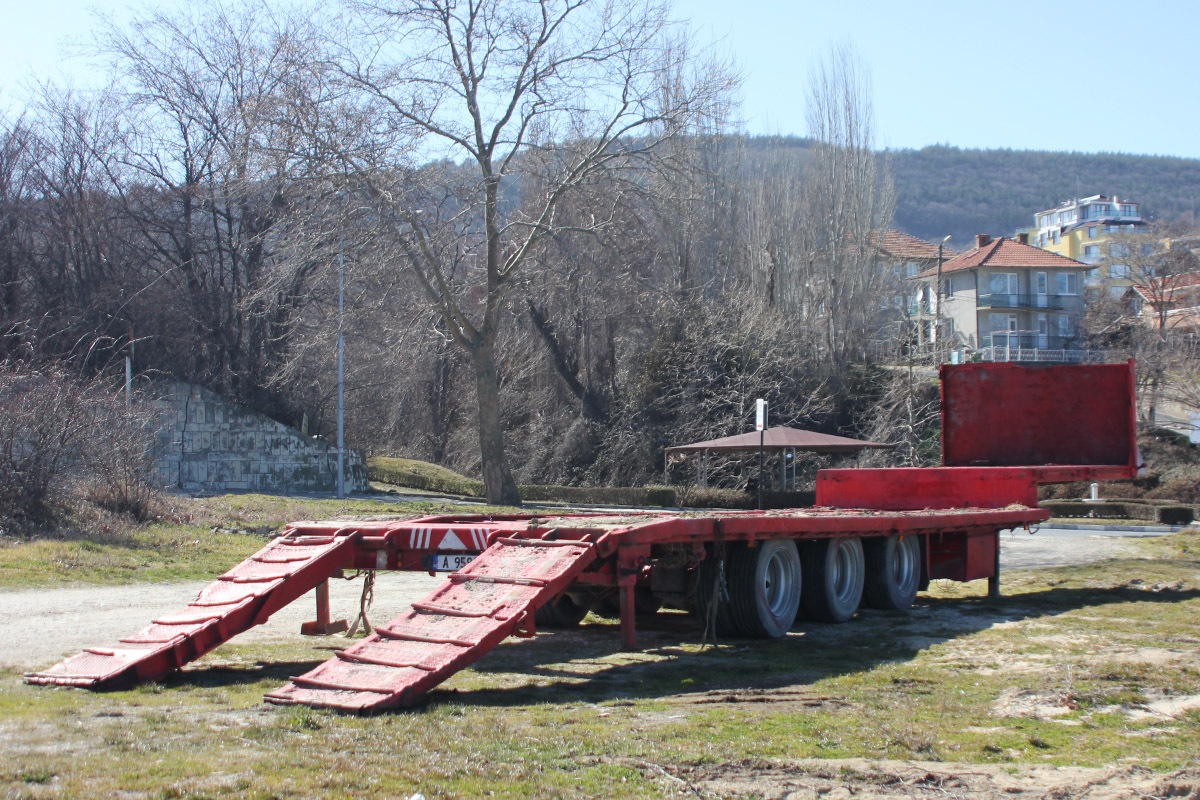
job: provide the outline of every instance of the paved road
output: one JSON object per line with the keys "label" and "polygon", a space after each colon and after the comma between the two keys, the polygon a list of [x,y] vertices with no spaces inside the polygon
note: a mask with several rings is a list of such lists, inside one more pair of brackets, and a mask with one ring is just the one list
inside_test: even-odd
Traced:
{"label": "paved road", "polygon": [[1133,553],[1135,549],[1131,543],[1134,539],[1168,534],[1173,530],[1164,525],[1131,530],[1121,530],[1113,528],[1074,528],[1042,526],[1032,536],[1022,529],[1001,532],[1001,569],[1033,569],[1091,562]]}

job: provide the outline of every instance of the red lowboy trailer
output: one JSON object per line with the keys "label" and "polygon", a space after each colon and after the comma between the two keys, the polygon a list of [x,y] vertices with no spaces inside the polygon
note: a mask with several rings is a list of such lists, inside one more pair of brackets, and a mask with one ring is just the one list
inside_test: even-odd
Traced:
{"label": "red lowboy trailer", "polygon": [[548,515],[442,515],[378,521],[295,522],[262,550],[206,587],[184,611],[163,617],[112,647],[89,649],[42,672],[24,676],[31,683],[107,688],[161,678],[317,587],[318,617],[327,622],[326,579],[342,570],[456,570],[424,600],[318,667],[267,695],[267,701],[368,712],[407,705],[511,635],[533,636],[537,627],[576,625],[593,603],[619,607],[622,646],[636,647],[636,614],[666,606],[691,610],[723,636],[783,637],[798,617],[829,622],[847,621],[860,606],[904,610],[930,579],[989,580],[989,594],[999,593],[999,530],[1044,522],[1049,514],[1037,508],[1037,486],[1045,482],[1132,478],[1140,467],[1135,436],[1133,363],[1117,365],[1045,366],[981,364],[942,367],[944,466],[936,468],[822,470],[818,475],[815,508],[753,512],[636,512]]}

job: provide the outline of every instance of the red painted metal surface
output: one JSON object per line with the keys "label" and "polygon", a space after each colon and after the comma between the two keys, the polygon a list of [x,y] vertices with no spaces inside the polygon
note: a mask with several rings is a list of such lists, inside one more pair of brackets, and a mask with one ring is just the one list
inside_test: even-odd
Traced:
{"label": "red painted metal surface", "polygon": [[355,544],[355,532],[343,530],[340,535],[307,535],[299,531],[273,541],[249,559],[236,566],[200,592],[196,600],[181,612],[157,618],[149,626],[111,647],[90,648],[42,672],[25,674],[26,683],[80,686],[102,689],[123,687],[138,681],[154,681],[198,658],[236,634],[267,620],[273,613],[309,591],[352,560]]}
{"label": "red painted metal surface", "polygon": [[910,510],[956,508],[1002,508],[1016,503],[1036,509],[1038,476],[1035,471],[1020,467],[945,467],[939,468],[856,469],[829,469],[819,471],[816,484],[816,501],[818,505],[845,508],[892,510]]}
{"label": "red painted metal surface", "polygon": [[597,548],[589,542],[500,539],[475,560],[422,601],[360,643],[348,648],[265,698],[275,704],[301,704],[367,713],[411,704],[420,696],[489,651],[522,626],[530,630],[536,609],[563,591],[597,556]]}
{"label": "red painted metal surface", "polygon": [[[1124,478],[1134,477],[1138,468],[1136,437],[1134,366],[1132,360],[1126,364],[1054,366],[1031,366],[1012,364],[943,365],[942,369],[943,463],[947,466],[1067,466],[1075,470],[1067,480],[1109,477],[1115,473]],[[1088,466],[1100,468],[1096,473],[1087,473]],[[1044,477],[1053,479],[1054,471],[1047,471]]]}

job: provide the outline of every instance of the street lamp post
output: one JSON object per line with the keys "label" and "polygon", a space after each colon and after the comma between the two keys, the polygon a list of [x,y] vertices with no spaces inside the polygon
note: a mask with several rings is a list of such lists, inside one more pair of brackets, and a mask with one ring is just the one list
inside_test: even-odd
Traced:
{"label": "street lamp post", "polygon": [[951,235],[947,235],[938,243],[937,272],[937,281],[935,289],[935,327],[934,338],[935,350],[941,350],[942,334],[942,313],[943,279],[942,273],[944,245],[951,239]]}
{"label": "street lamp post", "polygon": [[344,371],[343,367],[344,347],[344,241],[339,239],[339,289],[337,363],[337,483],[336,498],[341,499],[345,498],[344,467],[345,456],[344,441]]}

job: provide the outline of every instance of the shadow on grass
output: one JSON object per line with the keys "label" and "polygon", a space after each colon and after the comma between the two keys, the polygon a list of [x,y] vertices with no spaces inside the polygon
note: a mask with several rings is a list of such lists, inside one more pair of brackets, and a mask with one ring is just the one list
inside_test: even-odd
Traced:
{"label": "shadow on grass", "polygon": [[639,625],[639,647],[622,660],[610,658],[621,650],[618,624],[591,624],[572,631],[552,631],[526,642],[507,642],[472,667],[478,674],[529,674],[531,683],[510,688],[436,689],[428,695],[427,705],[449,702],[488,706],[518,706],[546,702],[654,699],[681,693],[768,689],[868,671],[885,664],[910,660],[927,647],[982,631],[999,624],[1051,616],[1073,610],[1128,603],[1175,604],[1200,599],[1200,590],[1168,588],[1157,590],[1123,586],[1111,588],[1054,588],[1000,597],[920,598],[911,612],[862,610],[850,624],[838,625],[799,621],[788,636],[777,640],[721,638],[717,647],[696,651],[702,635],[694,619],[686,614],[665,614]]}
{"label": "shadow on grass", "polygon": [[[715,647],[699,649],[703,634],[694,616],[668,612],[638,621],[638,647],[620,657],[620,631],[618,623],[591,622],[574,629],[545,631],[533,640],[508,640],[471,667],[475,673],[491,677],[494,684],[515,673],[527,676],[520,686],[434,689],[415,710],[430,709],[444,703],[490,706],[520,706],[551,702],[653,699],[684,693],[766,689],[869,671],[884,664],[910,660],[927,647],[985,630],[998,624],[1052,616],[1074,610],[1130,603],[1169,605],[1200,599],[1200,590],[1146,584],[1102,588],[1056,587],[1002,596],[998,601],[982,597],[920,597],[910,612],[862,610],[850,624],[836,625],[800,621],[788,636],[775,640],[722,638]],[[166,686],[224,687],[263,682],[280,684],[319,665],[325,659],[276,662],[259,661],[252,666],[217,664],[188,669],[163,681]],[[335,645],[318,645],[332,656]]]}
{"label": "shadow on grass", "polygon": [[292,677],[306,673],[325,661],[319,658],[315,660],[302,660],[274,662],[258,661],[251,665],[216,665],[185,669],[171,674],[162,680],[162,686],[172,688],[225,688],[262,682],[287,683]]}

